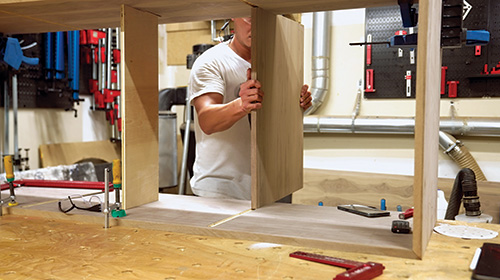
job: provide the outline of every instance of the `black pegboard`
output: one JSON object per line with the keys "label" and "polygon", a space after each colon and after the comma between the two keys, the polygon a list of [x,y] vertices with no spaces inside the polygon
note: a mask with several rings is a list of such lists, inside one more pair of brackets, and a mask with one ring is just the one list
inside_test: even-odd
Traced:
{"label": "black pegboard", "polygon": [[[410,70],[412,74],[411,85],[412,90],[411,97],[414,97],[415,78],[416,64],[410,64],[410,48],[406,48],[402,49],[402,56],[399,57],[399,48],[390,48],[386,45],[372,44],[372,62],[366,69],[374,69],[374,84],[375,92],[365,92],[365,98],[406,98],[406,72]],[[366,14],[366,33],[365,40],[370,34],[372,38],[372,42],[384,42],[388,41],[390,37],[394,36],[397,31],[403,30],[409,33],[409,29],[403,28],[399,6],[392,6],[390,7],[380,7],[367,9]],[[417,32],[418,28],[414,28],[414,32]],[[416,60],[416,51],[415,53],[415,62]],[[366,52],[365,54],[365,63],[366,61]]]}
{"label": "black pegboard", "polygon": [[[487,63],[489,71],[500,62],[500,1],[466,0],[473,7],[463,22],[463,27],[472,30],[486,29],[490,31],[491,39],[489,45],[481,47],[481,55],[475,55],[475,46],[463,46],[459,48],[444,48],[442,54],[442,65],[447,66],[446,81],[459,81],[457,97],[465,98],[490,97],[500,97],[500,76],[490,75],[480,75]],[[410,48],[403,48],[403,57],[398,57],[398,48],[390,48],[385,45],[372,45],[372,65],[365,65],[365,69],[374,69],[374,84],[375,92],[365,92],[365,98],[371,99],[394,98],[415,98],[416,64],[410,64]],[[402,28],[401,16],[399,6],[369,8],[366,12],[366,35],[372,34],[372,42],[387,41],[396,31],[403,30],[409,33],[409,28]],[[405,77],[407,69],[412,72],[411,97],[406,97],[406,81]],[[442,98],[448,98],[448,86],[446,86]],[[415,61],[418,54],[418,49],[415,53]],[[414,32],[418,32],[418,28],[414,28]]]}
{"label": "black pegboard", "polygon": [[24,34],[22,35],[14,35],[19,41],[23,41],[22,46],[30,45],[32,43],[37,42],[36,46],[23,51],[24,56],[31,57],[39,57],[39,65],[30,65],[23,63],[19,69],[15,70],[3,64],[0,70],[1,96],[1,105],[4,106],[4,81],[7,81],[11,109],[12,107],[12,79],[13,75],[17,75],[18,99],[18,108],[60,108],[64,109],[71,108],[73,104],[71,100],[72,90],[68,88],[68,84],[67,80],[63,80],[45,79],[44,61],[43,34]]}

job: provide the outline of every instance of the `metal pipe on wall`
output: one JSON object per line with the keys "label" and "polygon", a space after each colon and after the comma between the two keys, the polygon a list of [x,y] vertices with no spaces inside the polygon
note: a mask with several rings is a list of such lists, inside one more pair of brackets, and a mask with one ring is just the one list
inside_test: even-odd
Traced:
{"label": "metal pipe on wall", "polygon": [[[395,118],[373,117],[358,117],[354,120],[350,117],[318,116],[306,116],[304,119],[304,133],[363,133],[386,134],[414,134],[415,119],[411,118]],[[440,121],[440,130],[453,135],[474,136],[479,136],[500,137],[500,119],[486,118],[442,118]]]}
{"label": "metal pipe on wall", "polygon": [[312,95],[312,106],[304,112],[307,115],[314,113],[322,104],[326,94],[328,92],[330,59],[330,43],[331,39],[330,32],[330,26],[332,13],[330,10],[325,12],[317,12],[313,13],[313,29],[312,62],[312,78],[310,91]]}
{"label": "metal pipe on wall", "polygon": [[[449,134],[469,136],[479,136],[500,137],[500,119],[478,118],[455,119],[440,119],[439,143],[444,152],[448,155],[462,168],[469,168],[473,170],[476,175],[477,180],[483,181],[487,181],[486,177],[479,166],[476,161],[465,146],[459,141]],[[304,133],[351,133],[394,134],[413,134],[414,130],[415,122],[413,118],[362,118],[315,116],[304,117]]]}

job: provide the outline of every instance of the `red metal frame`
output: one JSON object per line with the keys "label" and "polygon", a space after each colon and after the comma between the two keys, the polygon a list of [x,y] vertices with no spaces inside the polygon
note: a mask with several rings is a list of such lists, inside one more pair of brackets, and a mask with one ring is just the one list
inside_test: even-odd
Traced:
{"label": "red metal frame", "polygon": [[[59,188],[85,189],[94,189],[104,191],[105,185],[104,187],[104,182],[79,181],[74,181],[52,180],[46,180],[24,179],[19,180],[15,180],[12,182],[15,187],[36,187]],[[9,183],[0,185],[1,190],[9,189]],[[114,190],[112,183],[109,183],[109,190],[112,191]]]}

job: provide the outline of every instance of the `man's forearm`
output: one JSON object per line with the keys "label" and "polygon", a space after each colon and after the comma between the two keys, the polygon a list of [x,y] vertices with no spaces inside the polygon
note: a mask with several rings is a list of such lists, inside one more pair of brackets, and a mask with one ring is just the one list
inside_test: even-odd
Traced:
{"label": "man's forearm", "polygon": [[225,131],[231,127],[238,121],[249,113],[243,109],[242,102],[240,98],[239,98],[225,104],[213,104],[205,106],[198,113],[198,121],[201,128],[205,134],[211,134],[217,132]]}

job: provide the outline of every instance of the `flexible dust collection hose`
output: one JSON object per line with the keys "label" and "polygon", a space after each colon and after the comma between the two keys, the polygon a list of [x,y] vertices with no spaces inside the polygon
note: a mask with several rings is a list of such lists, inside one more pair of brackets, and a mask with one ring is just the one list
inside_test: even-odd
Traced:
{"label": "flexible dust collection hose", "polygon": [[477,185],[475,175],[473,170],[469,168],[465,168],[460,170],[456,177],[450,197],[445,217],[446,220],[455,220],[455,216],[459,214],[460,204],[463,198],[464,203],[464,207],[466,211],[466,216],[477,216],[481,215],[479,198],[477,194]]}
{"label": "flexible dust collection hose", "polygon": [[487,181],[485,176],[478,164],[467,148],[458,140],[449,134],[441,131],[439,133],[439,143],[445,152],[447,154],[456,162],[458,163],[461,168],[469,168],[473,170],[477,180],[480,181]]}

